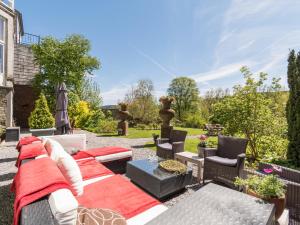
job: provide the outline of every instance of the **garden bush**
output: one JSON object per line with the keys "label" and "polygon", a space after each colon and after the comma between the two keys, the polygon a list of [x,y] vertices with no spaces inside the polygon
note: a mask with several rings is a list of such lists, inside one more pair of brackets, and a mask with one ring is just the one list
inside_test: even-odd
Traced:
{"label": "garden bush", "polygon": [[114,120],[101,120],[103,121],[99,121],[101,122],[99,123],[97,128],[95,128],[95,132],[98,133],[115,133],[117,130],[117,124],[118,122]]}
{"label": "garden bush", "polygon": [[39,98],[35,101],[35,107],[33,111],[31,113],[29,119],[29,125],[31,129],[41,129],[50,128],[54,127],[55,123],[54,117],[52,115],[49,109],[47,101],[45,96],[43,95],[45,94],[40,94]]}
{"label": "garden bush", "polygon": [[86,120],[85,124],[84,125],[85,128],[97,128],[101,122],[105,119],[105,117],[104,113],[100,110],[94,110],[90,112],[87,119]]}
{"label": "garden bush", "polygon": [[200,115],[194,114],[189,114],[184,120],[182,124],[184,127],[191,128],[203,128],[206,123],[205,119],[203,119]]}
{"label": "garden bush", "polygon": [[272,162],[285,159],[286,157],[287,152],[288,140],[279,136],[275,135],[270,135],[268,136],[263,136],[263,137],[259,139],[258,146],[259,152],[259,156],[261,156],[260,160],[267,162]]}

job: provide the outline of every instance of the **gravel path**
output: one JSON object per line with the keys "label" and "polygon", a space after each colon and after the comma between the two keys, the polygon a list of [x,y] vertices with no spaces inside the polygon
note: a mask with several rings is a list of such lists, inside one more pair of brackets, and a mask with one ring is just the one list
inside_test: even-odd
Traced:
{"label": "gravel path", "polygon": [[[17,158],[18,154],[15,148],[16,144],[14,141],[9,143],[4,143],[0,144],[0,211],[0,225],[8,225],[12,224],[13,207],[13,203],[14,195],[10,191],[10,186],[12,182],[14,176],[17,170],[15,166],[15,162]],[[106,146],[121,146],[127,148],[131,148],[133,151],[133,159],[143,159],[148,158],[155,155],[155,151],[150,149],[144,148],[144,144],[152,140],[152,138],[128,139],[126,138],[110,137],[102,137],[90,132],[82,131],[75,131],[75,133],[85,133],[87,137],[87,148],[99,147]],[[167,199],[163,202],[166,206],[171,207],[179,201],[184,198],[188,196],[197,190],[201,187],[197,182],[195,177],[194,177],[192,185],[189,185],[185,191],[181,193],[176,195],[169,199]],[[194,167],[194,176],[196,176],[196,170]]]}

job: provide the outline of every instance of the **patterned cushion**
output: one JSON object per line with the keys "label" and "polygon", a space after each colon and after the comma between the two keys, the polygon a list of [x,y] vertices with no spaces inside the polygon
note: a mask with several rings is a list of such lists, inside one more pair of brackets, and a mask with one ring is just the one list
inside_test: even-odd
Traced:
{"label": "patterned cushion", "polygon": [[94,208],[92,209],[87,208],[80,206],[78,207],[77,216],[77,221],[76,225],[126,225],[126,219],[121,215],[109,209]]}

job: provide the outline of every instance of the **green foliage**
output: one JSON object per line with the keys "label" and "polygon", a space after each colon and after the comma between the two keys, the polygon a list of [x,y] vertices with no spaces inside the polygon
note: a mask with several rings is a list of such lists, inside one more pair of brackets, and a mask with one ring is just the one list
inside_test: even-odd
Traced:
{"label": "green foliage", "polygon": [[79,95],[81,100],[88,102],[91,109],[96,110],[100,109],[102,103],[102,99],[100,95],[100,88],[98,84],[91,78],[85,78],[82,83],[81,87],[77,90],[78,95]]}
{"label": "green foliage", "polygon": [[73,99],[72,100],[69,105],[68,110],[69,119],[71,123],[71,126],[75,128],[84,128],[86,123],[87,122],[89,118],[91,113],[89,107],[88,103],[84,101],[80,101],[78,96],[72,94],[72,97],[69,99]]}
{"label": "green foliage", "polygon": [[206,92],[203,98],[200,98],[200,102],[199,102],[201,114],[203,119],[204,118],[207,122],[209,119],[210,115],[214,114],[213,113],[213,105],[220,101],[226,97],[230,96],[230,89],[226,89],[218,88],[216,89],[211,89]]}
{"label": "green foliage", "polygon": [[139,80],[137,86],[134,87],[126,94],[124,102],[128,104],[128,110],[132,116],[133,120],[137,123],[148,124],[153,123],[157,123],[159,120],[159,113],[158,115],[159,108],[153,94],[154,88],[153,84],[151,80]]}
{"label": "green foliage", "polygon": [[29,118],[29,125],[31,129],[41,129],[50,128],[54,127],[55,120],[50,112],[45,96],[42,94],[41,93],[38,99],[37,99],[35,103],[35,107],[31,114]]}
{"label": "green foliage", "polygon": [[281,160],[285,158],[287,152],[288,140],[277,135],[271,135],[273,134],[270,135],[261,137],[258,142],[257,144],[258,148],[258,153],[261,157],[261,160],[265,162],[273,162],[279,160]]}
{"label": "green foliage", "polygon": [[89,114],[87,119],[84,125],[84,127],[89,128],[97,128],[101,122],[105,119],[105,117],[104,113],[100,110],[91,110]]}
{"label": "green foliage", "polygon": [[205,124],[207,121],[203,118],[202,117],[200,113],[196,114],[191,114],[193,113],[189,114],[185,117],[183,123],[181,124],[185,127],[192,128],[203,128]]}
{"label": "green foliage", "polygon": [[[274,116],[272,109],[274,103],[268,98],[268,96],[260,91],[265,86],[265,82],[267,79],[267,74],[263,73],[259,73],[259,79],[255,80],[252,73],[245,66],[241,70],[245,79],[245,86],[237,85],[233,87],[233,96],[228,96],[219,102],[213,105],[213,113],[212,121],[222,124],[225,128],[226,133],[239,136],[242,135],[249,139],[248,149],[252,159],[259,159],[264,157],[263,153],[266,149],[261,149],[264,143],[264,139],[269,136],[274,135],[278,137],[282,137],[286,124],[284,118],[279,116]],[[279,156],[283,158],[285,157],[283,149],[279,150],[275,147],[276,154],[283,153]],[[281,139],[278,138],[273,140],[278,147],[280,145]],[[277,84],[276,81],[272,80]]]}
{"label": "green foliage", "polygon": [[286,108],[287,119],[288,125],[288,137],[289,141],[287,157],[295,166],[300,167],[300,72],[299,74],[300,68],[300,53],[296,56],[295,52],[293,49],[290,53],[288,61],[288,83],[290,91],[288,102]]}
{"label": "green foliage", "polygon": [[54,109],[55,101],[55,89],[58,84],[64,82],[69,90],[75,91],[81,87],[83,80],[85,74],[91,74],[93,70],[98,69],[100,64],[98,59],[89,55],[90,48],[90,41],[79,35],[71,35],[63,40],[59,40],[49,36],[42,39],[41,43],[37,45],[33,45],[32,48],[34,55],[35,61],[41,68],[41,72],[36,75],[34,81],[34,87],[39,91],[41,91],[45,94],[51,108]]}
{"label": "green foliage", "polygon": [[117,129],[117,124],[118,122],[114,120],[101,120],[101,121],[98,125],[98,127],[94,130],[98,133],[115,133]]}
{"label": "green foliage", "polygon": [[175,99],[174,109],[177,117],[181,122],[185,114],[192,113],[196,111],[198,106],[197,106],[199,98],[199,91],[196,83],[193,79],[186,77],[179,77],[172,80],[167,91],[168,95],[174,97]]}
{"label": "green foliage", "polygon": [[235,185],[240,186],[244,186],[251,191],[252,191],[262,198],[265,199],[276,198],[280,198],[285,196],[285,186],[284,184],[277,176],[273,175],[267,175],[262,177],[254,175],[246,179],[236,178]]}

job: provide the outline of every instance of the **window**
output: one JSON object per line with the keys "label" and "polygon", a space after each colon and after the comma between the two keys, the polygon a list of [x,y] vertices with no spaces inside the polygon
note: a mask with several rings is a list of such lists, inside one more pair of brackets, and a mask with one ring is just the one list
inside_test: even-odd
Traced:
{"label": "window", "polygon": [[0,41],[4,42],[5,34],[5,19],[2,17],[0,17]]}
{"label": "window", "polygon": [[4,72],[5,54],[5,24],[6,20],[2,17],[0,17],[0,86],[3,86],[4,84]]}

